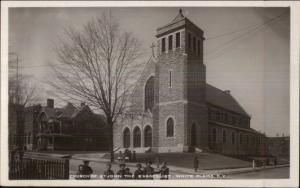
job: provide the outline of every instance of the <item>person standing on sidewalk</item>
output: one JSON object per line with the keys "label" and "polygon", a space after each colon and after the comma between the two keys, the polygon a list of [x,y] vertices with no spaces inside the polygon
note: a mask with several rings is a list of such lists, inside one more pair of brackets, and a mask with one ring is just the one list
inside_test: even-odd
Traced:
{"label": "person standing on sidewalk", "polygon": [[154,168],[152,166],[152,161],[149,161],[147,162],[146,163],[145,171],[146,179],[153,179],[154,172]]}
{"label": "person standing on sidewalk", "polygon": [[87,160],[85,160],[83,161],[84,165],[83,163],[82,168],[78,167],[81,169],[79,170],[81,174],[83,177],[83,179],[90,179],[91,177],[91,175],[93,172],[92,168],[89,166],[89,161]]}
{"label": "person standing on sidewalk", "polygon": [[129,168],[125,168],[124,180],[125,179],[132,179],[133,178],[133,174],[131,173]]}
{"label": "person standing on sidewalk", "polygon": [[107,163],[106,167],[107,166],[106,172],[105,170],[104,173],[103,178],[107,180],[112,180],[114,177],[114,173],[111,169],[112,166],[111,163]]}
{"label": "person standing on sidewalk", "polygon": [[139,162],[136,166],[137,168],[134,173],[134,179],[144,179],[144,172],[142,168],[142,166]]}
{"label": "person standing on sidewalk", "polygon": [[164,180],[168,180],[169,176],[169,168],[167,166],[167,162],[163,162],[162,166],[159,172],[161,176],[161,178],[159,179]]}
{"label": "person standing on sidewalk", "polygon": [[195,155],[194,160],[194,171],[197,172],[199,166],[199,162],[197,157]]}
{"label": "person standing on sidewalk", "polygon": [[124,163],[122,163],[119,165],[120,169],[117,173],[119,179],[125,179],[125,172],[126,164]]}

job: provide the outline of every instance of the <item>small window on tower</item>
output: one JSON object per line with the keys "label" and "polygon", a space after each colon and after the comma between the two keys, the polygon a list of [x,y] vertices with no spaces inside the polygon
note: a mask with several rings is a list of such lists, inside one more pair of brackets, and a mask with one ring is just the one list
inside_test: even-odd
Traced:
{"label": "small window on tower", "polygon": [[172,71],[170,69],[169,74],[169,88],[173,87],[172,86]]}
{"label": "small window on tower", "polygon": [[180,46],[180,32],[176,33],[176,48],[179,48]]}
{"label": "small window on tower", "polygon": [[168,45],[169,43],[168,47],[169,51],[173,49],[173,37],[171,34],[168,38]]}
{"label": "small window on tower", "polygon": [[162,52],[165,52],[166,51],[166,47],[165,38],[162,38]]}
{"label": "small window on tower", "polygon": [[193,37],[193,52],[196,52],[196,39],[197,38]]}
{"label": "small window on tower", "polygon": [[191,47],[191,34],[189,32],[188,37],[188,48],[190,51]]}

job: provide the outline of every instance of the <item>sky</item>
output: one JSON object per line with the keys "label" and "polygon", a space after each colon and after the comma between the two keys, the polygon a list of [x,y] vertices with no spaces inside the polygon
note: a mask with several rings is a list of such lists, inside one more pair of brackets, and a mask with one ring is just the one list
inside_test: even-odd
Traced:
{"label": "sky", "polygon": [[[207,82],[223,90],[230,90],[232,95],[251,116],[251,127],[265,133],[269,136],[283,135],[289,135],[289,86],[290,24],[288,8],[255,8],[249,7],[245,8],[215,7],[183,7],[183,14],[204,31],[204,61],[206,68]],[[53,91],[44,81],[51,78],[51,64],[56,62],[56,57],[53,51],[53,44],[57,41],[57,37],[62,35],[64,28],[69,26],[79,28],[88,21],[99,16],[109,8],[97,7],[87,8],[9,8],[9,51],[18,54],[19,60],[20,72],[31,76],[31,82],[37,84],[43,105],[47,98],[55,98],[55,105],[64,105],[52,95]],[[179,7],[161,8],[153,8],[149,7],[139,8],[125,7],[127,8],[111,8],[113,14],[119,21],[122,29],[133,33],[141,42],[145,54],[139,61],[146,61],[150,56],[151,52],[150,45],[156,42],[155,34],[157,28],[170,22],[178,13]]]}

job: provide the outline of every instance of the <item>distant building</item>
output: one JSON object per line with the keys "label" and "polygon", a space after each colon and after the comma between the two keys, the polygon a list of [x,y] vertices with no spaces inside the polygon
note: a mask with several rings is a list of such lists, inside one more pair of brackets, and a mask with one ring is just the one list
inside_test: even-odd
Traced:
{"label": "distant building", "polygon": [[135,150],[141,150],[149,148],[155,152],[177,152],[192,151],[197,148],[232,155],[265,155],[266,150],[265,146],[266,140],[264,135],[255,130],[250,127],[250,117],[228,90],[223,91],[211,85],[206,82],[206,67],[203,61],[203,52],[204,32],[187,18],[181,12],[169,23],[164,26],[157,29],[157,57],[151,57],[136,85],[136,87],[131,99],[132,108],[126,112],[122,118],[114,128],[114,142],[116,148],[131,148]]}
{"label": "distant building", "polygon": [[8,139],[9,146],[9,150],[17,149],[18,148],[22,148],[23,138],[21,135],[23,134],[23,130],[24,126],[23,127],[24,119],[24,107],[21,105],[9,103],[8,110],[9,111],[8,116],[8,128],[9,136],[8,134],[9,141]]}
{"label": "distant building", "polygon": [[268,137],[268,154],[276,157],[280,160],[284,160],[289,161],[290,153],[290,137],[288,136],[284,136],[280,137]]}
{"label": "distant building", "polygon": [[107,125],[105,122],[105,118],[101,115],[93,113],[89,107],[83,103],[82,103],[80,107],[75,107],[73,104],[69,103],[63,108],[54,108],[54,99],[47,99],[47,106],[36,105],[25,108],[23,113],[24,115],[24,119],[22,125],[22,130],[18,135],[21,141],[22,146],[29,150],[108,150],[108,145]]}

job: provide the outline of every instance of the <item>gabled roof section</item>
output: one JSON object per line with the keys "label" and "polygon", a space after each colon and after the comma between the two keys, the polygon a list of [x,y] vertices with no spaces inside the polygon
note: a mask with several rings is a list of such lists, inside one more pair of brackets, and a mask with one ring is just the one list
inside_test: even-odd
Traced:
{"label": "gabled roof section", "polygon": [[206,102],[223,108],[240,114],[250,117],[249,115],[243,108],[234,98],[230,93],[217,88],[209,84],[206,84]]}
{"label": "gabled roof section", "polygon": [[47,117],[48,118],[52,118],[52,119],[57,117],[57,112],[62,110],[58,108],[56,108],[42,107],[41,113],[45,113]]}
{"label": "gabled roof section", "polygon": [[70,118],[74,113],[76,109],[76,108],[72,103],[68,103],[65,107],[63,107],[61,112],[62,112],[60,116],[61,117]]}
{"label": "gabled roof section", "polygon": [[89,107],[90,106],[84,105],[80,107],[75,109],[71,117],[72,118],[74,118],[82,112],[85,111],[89,111],[87,112],[93,113]]}
{"label": "gabled roof section", "polygon": [[170,24],[175,23],[184,19],[185,17],[182,13],[182,9],[179,9],[179,11],[178,15],[174,18]]}
{"label": "gabled roof section", "polygon": [[103,123],[106,123],[106,119],[104,115],[100,114],[97,114],[92,111],[88,105],[83,105],[79,107],[75,107],[72,103],[68,103],[67,105],[61,108],[56,108],[42,107],[41,112],[45,114],[49,122],[50,121],[55,121],[59,119],[70,119],[70,120],[77,117],[77,116],[83,112],[87,112],[90,113],[96,118]]}

